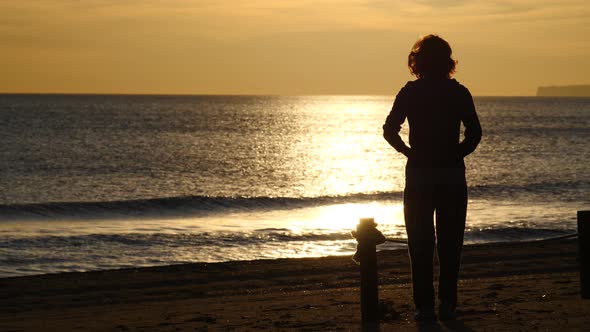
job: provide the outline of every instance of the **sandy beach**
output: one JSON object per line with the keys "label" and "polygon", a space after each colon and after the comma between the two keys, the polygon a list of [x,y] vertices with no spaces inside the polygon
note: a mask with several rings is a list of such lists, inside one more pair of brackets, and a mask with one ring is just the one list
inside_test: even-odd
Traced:
{"label": "sandy beach", "polygon": [[[0,331],[170,331],[245,330],[360,330],[359,277],[358,267],[347,257],[321,258],[268,260],[186,265],[76,273],[69,273],[0,279]],[[489,331],[512,330],[585,330],[590,324],[590,301],[580,299],[577,259],[577,239],[546,242],[511,243],[465,246],[459,292],[459,316],[456,321],[418,324],[411,320],[413,312],[407,250],[379,252],[380,298],[395,310],[379,324],[382,331],[394,330]]]}

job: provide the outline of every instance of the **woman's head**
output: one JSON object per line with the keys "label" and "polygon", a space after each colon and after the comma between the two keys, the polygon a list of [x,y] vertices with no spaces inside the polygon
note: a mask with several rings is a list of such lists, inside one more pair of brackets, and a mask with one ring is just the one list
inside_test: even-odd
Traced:
{"label": "woman's head", "polygon": [[443,39],[436,35],[431,34],[420,38],[414,45],[408,57],[408,66],[412,74],[419,78],[429,77],[441,77],[450,78],[455,71],[457,61],[452,58],[452,51],[450,45]]}

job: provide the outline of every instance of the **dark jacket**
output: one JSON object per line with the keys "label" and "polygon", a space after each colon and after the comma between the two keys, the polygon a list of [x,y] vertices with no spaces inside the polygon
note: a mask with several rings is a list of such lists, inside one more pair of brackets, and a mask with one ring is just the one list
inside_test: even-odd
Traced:
{"label": "dark jacket", "polygon": [[[398,93],[391,111],[383,127],[385,140],[398,151],[408,157],[407,168],[464,168],[463,158],[475,150],[481,139],[482,129],[475,108],[472,97],[468,89],[453,79],[428,79],[424,78],[408,82]],[[407,117],[410,129],[409,138],[410,148],[405,144],[399,134],[402,125]],[[464,140],[460,142],[460,134],[461,122],[465,127]]]}

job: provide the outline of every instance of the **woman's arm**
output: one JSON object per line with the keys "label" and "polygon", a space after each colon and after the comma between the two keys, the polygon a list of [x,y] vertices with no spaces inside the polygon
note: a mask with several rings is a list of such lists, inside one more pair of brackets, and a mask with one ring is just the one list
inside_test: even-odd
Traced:
{"label": "woman's arm", "polygon": [[474,151],[480,142],[482,135],[482,130],[475,108],[472,97],[468,89],[465,88],[464,104],[461,108],[461,120],[465,127],[464,140],[459,145],[459,154],[462,159]]}
{"label": "woman's arm", "polygon": [[399,152],[408,157],[411,150],[402,139],[399,134],[401,127],[407,116],[407,98],[405,88],[402,88],[399,92],[396,97],[391,111],[387,117],[384,125],[383,126],[383,135],[386,141]]}

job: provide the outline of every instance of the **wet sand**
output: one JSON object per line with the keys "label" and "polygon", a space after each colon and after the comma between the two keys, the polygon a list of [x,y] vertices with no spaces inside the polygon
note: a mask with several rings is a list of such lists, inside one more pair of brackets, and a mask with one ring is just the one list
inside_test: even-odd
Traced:
{"label": "wet sand", "polygon": [[[359,278],[358,266],[348,257],[328,257],[324,258],[292,259],[184,265],[78,273],[69,273],[0,279],[0,331],[189,331],[230,330],[292,330],[311,331],[360,329]],[[418,324],[411,320],[413,309],[407,252],[403,250],[379,252],[380,298],[394,309],[380,324],[381,331],[398,330],[453,331],[550,330],[584,330],[590,326],[590,300],[581,300],[579,293],[579,276],[577,262],[577,239],[546,242],[513,243],[465,246],[459,293],[459,316],[456,321]]]}

